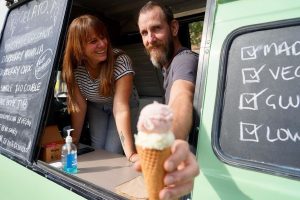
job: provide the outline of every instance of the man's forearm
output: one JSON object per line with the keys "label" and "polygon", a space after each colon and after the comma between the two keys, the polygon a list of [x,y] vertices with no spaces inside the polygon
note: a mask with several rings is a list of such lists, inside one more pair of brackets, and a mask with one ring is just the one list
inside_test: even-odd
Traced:
{"label": "man's forearm", "polygon": [[181,103],[177,102],[179,103],[175,103],[170,107],[172,108],[174,117],[173,118],[173,124],[172,129],[175,135],[176,139],[180,139],[187,140],[188,138],[189,133],[191,129],[192,123],[193,113],[193,109],[191,103]]}

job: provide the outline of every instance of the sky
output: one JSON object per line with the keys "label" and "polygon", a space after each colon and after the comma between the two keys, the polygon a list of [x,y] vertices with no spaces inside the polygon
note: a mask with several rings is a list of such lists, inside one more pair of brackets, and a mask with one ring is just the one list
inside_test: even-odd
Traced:
{"label": "sky", "polygon": [[5,0],[0,0],[0,30],[1,32],[2,28],[6,14],[8,10],[9,9],[5,6],[6,2]]}

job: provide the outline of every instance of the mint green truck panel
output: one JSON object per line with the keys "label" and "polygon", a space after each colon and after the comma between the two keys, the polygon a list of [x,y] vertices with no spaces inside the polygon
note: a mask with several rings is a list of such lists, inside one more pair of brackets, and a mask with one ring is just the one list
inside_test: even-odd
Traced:
{"label": "mint green truck panel", "polygon": [[0,155],[0,199],[5,200],[15,200],[24,199],[22,200],[31,199],[52,200],[56,199],[67,200],[80,200],[84,199],[84,198],[54,182],[53,182],[42,176],[9,159],[4,156]]}
{"label": "mint green truck panel", "polygon": [[234,30],[244,26],[300,17],[300,1],[290,0],[247,0],[227,1],[225,0],[216,2],[214,13],[210,20],[214,21],[212,31],[211,45],[204,53],[210,57],[204,65],[207,69],[206,77],[203,96],[203,103],[201,113],[200,125],[197,150],[197,158],[201,168],[201,173],[196,179],[194,186],[192,198],[196,200],[204,199],[205,200],[216,200],[221,199],[230,200],[259,199],[264,200],[268,199],[277,200],[281,200],[285,199],[292,200],[300,199],[300,181],[295,179],[291,179],[284,177],[232,166],[224,163],[218,159],[213,151],[211,139],[213,121],[220,60],[222,46],[227,36]]}
{"label": "mint green truck panel", "polygon": [[[211,38],[205,41],[205,57],[209,57],[203,67],[207,68],[203,85],[204,90],[202,94],[201,113],[197,151],[197,157],[201,170],[200,175],[196,178],[192,195],[192,200],[246,200],[250,199],[261,200],[296,200],[300,199],[300,183],[299,179],[292,179],[273,174],[237,167],[226,164],[217,158],[213,150],[212,143],[212,135],[214,112],[216,101],[218,78],[222,45],[229,34],[238,28],[250,25],[295,18],[300,18],[300,0],[218,0],[210,20],[213,21],[212,26]],[[48,179],[46,174],[39,175],[35,170],[29,169],[6,157],[0,154],[0,200],[38,199],[45,200],[49,199],[75,200],[84,199],[84,198],[53,181]]]}

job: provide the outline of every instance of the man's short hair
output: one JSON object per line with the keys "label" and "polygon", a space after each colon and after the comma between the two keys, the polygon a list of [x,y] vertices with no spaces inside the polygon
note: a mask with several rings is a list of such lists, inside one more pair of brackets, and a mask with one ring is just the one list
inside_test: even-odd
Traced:
{"label": "man's short hair", "polygon": [[141,8],[139,12],[139,16],[143,13],[153,9],[155,6],[156,8],[156,6],[161,8],[168,24],[172,23],[171,22],[174,18],[174,17],[173,13],[170,7],[165,5],[158,1],[150,1],[148,2]]}

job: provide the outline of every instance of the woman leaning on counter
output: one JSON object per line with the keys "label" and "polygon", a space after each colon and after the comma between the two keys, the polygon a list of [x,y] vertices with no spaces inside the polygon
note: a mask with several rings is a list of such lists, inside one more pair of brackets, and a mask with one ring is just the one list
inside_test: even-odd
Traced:
{"label": "woman leaning on counter", "polygon": [[78,144],[86,115],[89,124],[91,140],[91,145],[97,149],[103,149],[110,152],[120,153],[124,150],[126,157],[132,162],[136,162],[137,156],[133,140],[133,135],[131,125],[131,114],[136,116],[136,113],[130,111],[130,100],[133,105],[138,105],[137,95],[132,95],[133,85],[133,77],[134,73],[131,60],[124,52],[118,49],[113,49],[110,40],[107,29],[102,21],[100,21],[97,17],[89,15],[83,15],[73,20],[69,27],[67,37],[66,46],[63,63],[63,78],[67,84],[68,96],[68,109],[71,114],[72,127],[74,130],[72,134],[73,141]]}

